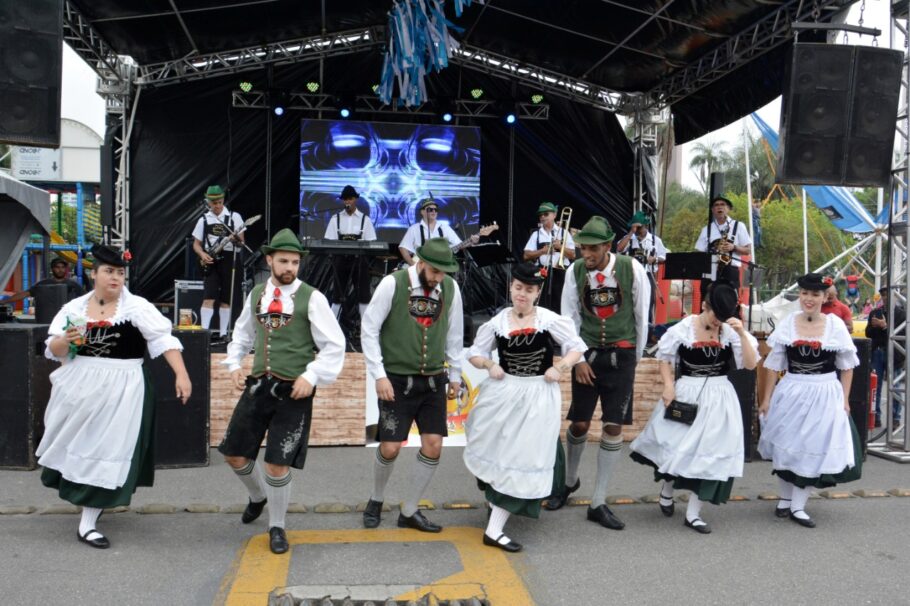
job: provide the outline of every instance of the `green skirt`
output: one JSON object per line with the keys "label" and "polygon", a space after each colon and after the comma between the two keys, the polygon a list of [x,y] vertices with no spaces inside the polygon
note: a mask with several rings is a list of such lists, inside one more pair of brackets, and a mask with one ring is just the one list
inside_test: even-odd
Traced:
{"label": "green skirt", "polygon": [[154,451],[153,447],[155,402],[151,383],[147,371],[143,368],[145,391],[139,435],[132,459],[129,472],[124,485],[116,489],[108,489],[69,481],[63,478],[59,471],[47,468],[42,469],[41,480],[43,485],[57,490],[60,498],[76,505],[98,508],[107,508],[129,505],[133,494],[139,486],[152,486],[154,481]]}
{"label": "green skirt", "polygon": [[788,470],[772,470],[772,474],[777,475],[784,480],[800,488],[814,487],[820,489],[833,487],[838,484],[845,483],[860,479],[862,470],[863,453],[858,431],[851,417],[848,416],[853,443],[854,459],[854,467],[845,469],[838,474],[823,474],[819,477],[809,478],[798,475]]}
{"label": "green skirt", "polygon": [[[486,500],[492,504],[502,508],[515,515],[538,519],[540,514],[542,499],[522,499],[503,494],[497,491],[489,485],[478,480],[478,486],[484,491]],[[565,455],[561,442],[557,439],[551,495],[563,488],[565,483]]]}
{"label": "green skirt", "polygon": [[654,462],[638,453],[633,451],[630,456],[637,462],[654,468],[654,481],[671,481],[675,490],[688,490],[697,496],[700,500],[710,502],[717,505],[727,502],[732,492],[734,477],[724,481],[687,478],[658,472],[658,467]]}

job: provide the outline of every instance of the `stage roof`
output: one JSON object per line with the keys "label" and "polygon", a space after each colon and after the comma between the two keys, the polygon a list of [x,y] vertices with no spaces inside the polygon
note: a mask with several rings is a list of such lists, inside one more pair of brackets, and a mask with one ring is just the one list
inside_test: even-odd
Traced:
{"label": "stage roof", "polygon": [[[705,113],[707,107],[701,102],[692,107],[692,96],[729,75],[738,75],[738,83],[760,89],[746,95],[727,111],[731,122],[780,94],[779,78],[766,78],[768,70],[782,72],[783,52],[790,43],[789,21],[797,14],[821,5],[819,20],[825,20],[855,0],[820,0],[814,3],[791,0],[584,0],[533,3],[526,0],[489,0],[484,4],[474,3],[457,19],[451,1],[447,5],[450,20],[465,30],[455,36],[465,44],[617,92],[647,92],[674,107],[674,113]],[[384,28],[391,2],[370,0],[323,1],[307,0],[69,0],[118,54],[131,56],[140,66],[267,44],[364,27]],[[368,52],[383,52],[378,44]],[[674,83],[673,95],[665,87]]]}

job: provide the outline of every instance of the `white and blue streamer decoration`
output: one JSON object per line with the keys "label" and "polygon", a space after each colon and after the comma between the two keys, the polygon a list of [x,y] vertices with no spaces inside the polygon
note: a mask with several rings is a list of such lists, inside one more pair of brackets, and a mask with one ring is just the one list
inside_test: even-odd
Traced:
{"label": "white and blue streamer decoration", "polygon": [[[464,31],[445,18],[445,0],[396,0],[389,14],[388,28],[389,32],[388,48],[383,65],[381,82],[378,92],[381,102],[388,104],[392,101],[394,85],[398,81],[399,99],[407,106],[421,105],[426,99],[425,77],[428,73],[437,72],[448,66],[449,57],[460,45],[449,33],[450,28],[460,33]],[[454,0],[455,15],[460,17],[465,7],[475,2],[482,4],[484,0]]]}

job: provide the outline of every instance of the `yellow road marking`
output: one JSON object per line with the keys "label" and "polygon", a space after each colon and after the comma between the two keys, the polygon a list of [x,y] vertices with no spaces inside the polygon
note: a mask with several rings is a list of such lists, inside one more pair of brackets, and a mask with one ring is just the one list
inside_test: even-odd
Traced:
{"label": "yellow road marking", "polygon": [[[408,529],[374,530],[325,530],[291,531],[287,533],[290,545],[362,543],[442,542],[452,544],[458,552],[463,569],[457,573],[434,581],[411,593],[395,597],[399,600],[417,598],[431,591],[443,600],[483,593],[496,606],[524,606],[534,604],[525,586],[503,551],[482,545],[482,530],[469,527],[451,527],[438,534],[430,534]],[[231,570],[222,582],[222,586],[231,585],[223,603],[227,606],[261,606],[266,596],[275,588],[285,586],[290,565],[291,551],[282,555],[271,554],[268,545],[268,535],[262,534],[251,538],[243,550],[236,568]]]}

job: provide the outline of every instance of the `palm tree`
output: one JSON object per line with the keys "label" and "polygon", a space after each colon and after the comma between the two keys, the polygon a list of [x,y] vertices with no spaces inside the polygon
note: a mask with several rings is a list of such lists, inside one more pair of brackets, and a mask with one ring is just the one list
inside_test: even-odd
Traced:
{"label": "palm tree", "polygon": [[729,153],[724,150],[724,142],[720,141],[713,141],[709,142],[697,142],[693,144],[693,155],[690,161],[690,168],[696,174],[703,191],[707,196],[708,192],[710,174],[714,172],[722,171],[730,165],[732,160]]}

